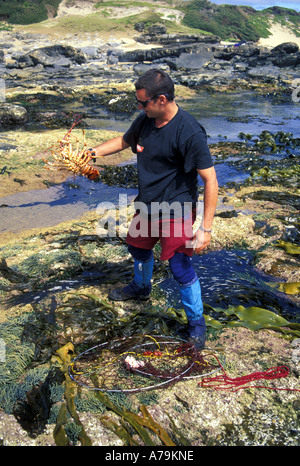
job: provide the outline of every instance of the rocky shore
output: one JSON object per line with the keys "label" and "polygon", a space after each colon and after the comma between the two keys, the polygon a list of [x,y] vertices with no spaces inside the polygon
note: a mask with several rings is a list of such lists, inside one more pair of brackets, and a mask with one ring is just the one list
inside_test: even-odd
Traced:
{"label": "rocky shore", "polygon": [[1,31],[0,42],[1,76],[4,95],[2,99],[0,118],[1,125],[26,123],[27,119],[26,111],[14,102],[14,97],[31,92],[35,89],[41,94],[67,93],[70,88],[74,91],[80,86],[87,86],[85,93],[89,94],[89,86],[106,85],[122,81],[132,80],[150,66],[159,66],[165,68],[172,76],[177,84],[191,88],[230,89],[235,88],[264,91],[269,85],[284,90],[291,95],[295,86],[295,81],[299,76],[300,53],[298,44],[291,42],[281,44],[273,48],[262,47],[252,43],[227,45],[221,44],[218,37],[207,35],[203,36],[167,34],[165,27],[157,25],[131,39],[105,41],[87,34],[80,37],[65,37],[57,43],[47,37],[36,34],[15,33]]}
{"label": "rocky shore", "polygon": [[[250,175],[247,182],[226,184],[220,190],[212,243],[205,256],[211,259],[209,267],[200,261],[199,271],[204,275],[215,266],[216,276],[209,276],[210,285],[204,289],[209,349],[224,357],[226,374],[233,378],[266,371],[272,367],[286,366],[290,370],[286,378],[245,385],[237,391],[201,387],[198,380],[183,380],[165,389],[136,394],[113,396],[99,400],[93,391],[85,391],[70,383],[63,368],[71,352],[70,342],[76,351],[123,334],[162,332],[170,334],[185,327],[180,308],[171,306],[167,295],[158,285],[169,276],[167,265],[158,260],[160,250],[156,250],[153,296],[148,306],[126,303],[115,306],[107,300],[108,288],[131,278],[132,264],[122,238],[102,239],[96,234],[99,215],[95,211],[55,226],[0,235],[0,285],[1,295],[0,336],[6,343],[5,364],[0,361],[0,375],[4,383],[0,384],[0,441],[3,445],[46,446],[91,444],[97,446],[144,445],[144,439],[128,420],[141,415],[141,407],[148,406],[148,423],[152,444],[163,445],[161,428],[167,432],[176,446],[299,446],[300,411],[299,398],[299,324],[295,312],[299,304],[299,194],[296,187],[299,180],[297,165],[299,138],[278,132],[277,136],[263,133],[257,142],[248,142],[247,135],[238,143],[224,142],[210,146],[216,162],[239,155]],[[0,31],[1,73],[3,97],[0,107],[0,143],[1,197],[62,183],[60,173],[44,171],[44,150],[57,141],[72,124],[77,113],[82,115],[90,145],[108,138],[116,133],[98,128],[95,120],[100,117],[128,118],[135,110],[133,83],[137,76],[150,66],[161,66],[170,73],[176,84],[176,94],[179,100],[192,99],[197,92],[223,93],[250,91],[280,101],[292,98],[299,72],[300,53],[298,44],[290,42],[269,48],[251,44],[223,45],[216,36],[170,35],[160,24],[148,31],[140,24],[135,38],[105,40],[88,34],[57,39],[42,35]],[[134,169],[130,168],[118,170],[116,165],[132,158],[131,151],[112,157],[106,163],[111,165],[103,180],[118,186],[134,182]],[[217,254],[226,259],[228,253],[235,268],[222,267],[227,271],[220,284],[217,278]],[[266,165],[264,156],[280,148],[287,157]],[[280,321],[281,303],[292,312]],[[249,307],[254,310],[250,320],[247,312]]]}

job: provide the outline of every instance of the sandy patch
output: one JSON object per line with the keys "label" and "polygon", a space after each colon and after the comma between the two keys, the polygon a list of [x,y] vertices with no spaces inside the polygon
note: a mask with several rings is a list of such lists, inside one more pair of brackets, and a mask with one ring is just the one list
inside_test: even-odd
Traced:
{"label": "sandy patch", "polygon": [[267,38],[262,38],[256,43],[260,46],[269,47],[273,48],[282,43],[287,42],[292,42],[296,43],[300,48],[300,37],[298,37],[289,29],[277,23],[273,23],[270,29],[271,35]]}
{"label": "sandy patch", "polygon": [[128,6],[120,5],[118,8],[103,4],[103,8],[96,8],[97,0],[77,0],[72,3],[68,0],[63,0],[59,6],[57,13],[57,18],[68,15],[80,15],[85,16],[97,12],[107,14],[111,18],[121,18],[133,15],[138,15],[150,9],[154,12],[156,12],[162,15],[162,19],[172,20],[178,23],[181,21],[185,13],[179,10],[176,10],[172,8],[158,7],[149,4],[149,6]]}
{"label": "sandy patch", "polygon": [[92,0],[74,1],[73,4],[68,0],[63,0],[59,5],[56,17],[57,18],[68,15],[80,15],[84,16],[89,14],[94,13],[97,11],[95,7],[97,0]]}

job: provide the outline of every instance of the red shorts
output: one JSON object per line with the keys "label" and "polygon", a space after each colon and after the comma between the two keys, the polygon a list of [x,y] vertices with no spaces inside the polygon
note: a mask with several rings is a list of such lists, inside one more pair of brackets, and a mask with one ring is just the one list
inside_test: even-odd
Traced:
{"label": "red shorts", "polygon": [[134,216],[130,225],[126,241],[129,244],[138,248],[150,250],[154,248],[155,244],[160,240],[161,250],[160,260],[168,260],[177,252],[181,252],[189,256],[193,256],[193,247],[191,243],[193,236],[193,226],[196,216],[196,211],[193,211],[189,218],[172,218],[156,220],[149,220],[137,213]]}

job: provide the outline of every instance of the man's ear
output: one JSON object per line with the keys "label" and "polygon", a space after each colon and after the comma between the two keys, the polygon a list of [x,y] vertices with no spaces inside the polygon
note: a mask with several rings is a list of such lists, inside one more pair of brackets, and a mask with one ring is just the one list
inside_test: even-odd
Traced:
{"label": "man's ear", "polygon": [[159,103],[163,105],[165,105],[168,101],[167,97],[164,95],[160,95],[158,98]]}

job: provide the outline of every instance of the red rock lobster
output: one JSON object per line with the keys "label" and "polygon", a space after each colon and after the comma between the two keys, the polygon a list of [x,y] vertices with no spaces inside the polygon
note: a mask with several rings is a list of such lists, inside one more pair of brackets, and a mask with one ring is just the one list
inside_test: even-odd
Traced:
{"label": "red rock lobster", "polygon": [[[83,150],[79,151],[79,139],[71,133],[73,129],[81,120],[77,118],[69,130],[62,139],[57,142],[57,144],[49,148],[56,162],[51,162],[47,160],[43,159],[46,164],[45,168],[52,170],[62,171],[65,170],[70,171],[74,173],[74,180],[76,175],[82,175],[91,180],[96,180],[99,176],[99,171],[88,163],[92,158],[92,152],[88,149],[86,149],[87,144],[85,136],[85,132],[82,128],[83,136]],[[72,137],[76,143],[76,148],[73,150]]]}

